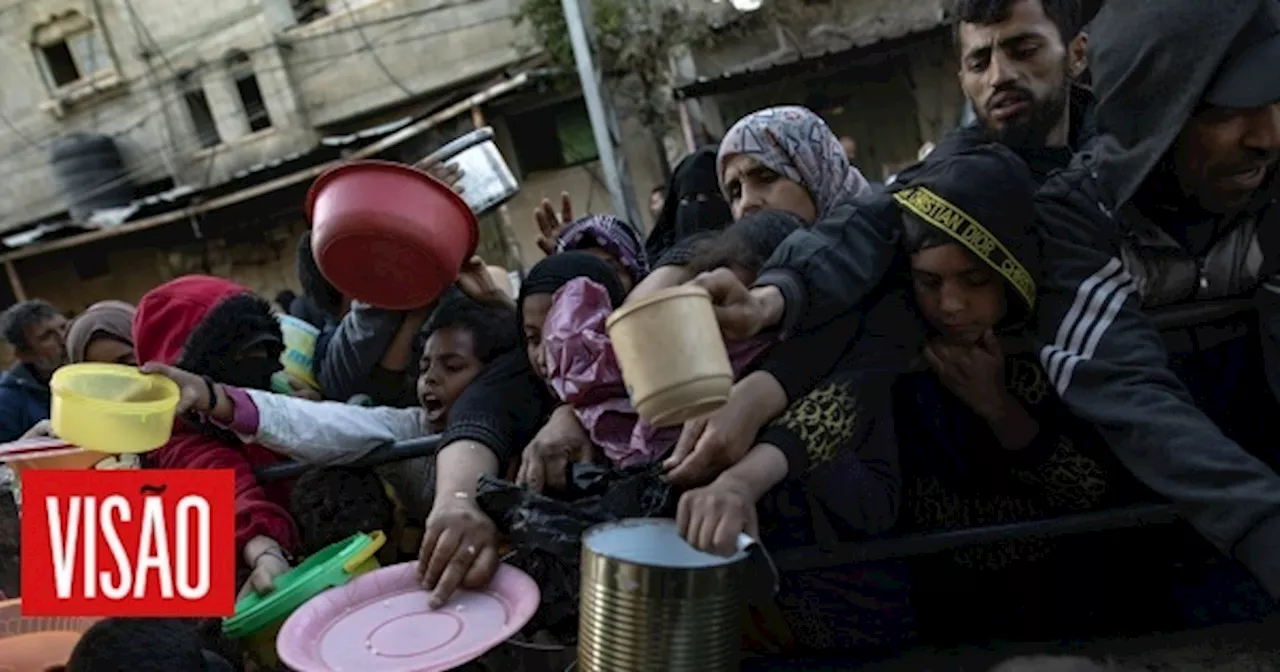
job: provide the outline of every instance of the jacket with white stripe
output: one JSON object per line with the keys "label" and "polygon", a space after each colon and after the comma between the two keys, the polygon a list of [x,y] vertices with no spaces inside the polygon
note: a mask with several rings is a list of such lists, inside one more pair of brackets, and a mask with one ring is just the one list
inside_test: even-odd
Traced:
{"label": "jacket with white stripe", "polygon": [[[1194,404],[1188,392],[1170,368],[1166,342],[1151,321],[1151,314],[1167,307],[1221,297],[1255,297],[1268,355],[1280,353],[1280,296],[1259,280],[1280,250],[1267,250],[1258,240],[1259,223],[1280,217],[1274,196],[1265,196],[1252,214],[1219,223],[1221,233],[1201,254],[1192,254],[1129,204],[1113,210],[1099,185],[1094,154],[1086,152],[1077,157],[1069,169],[1052,177],[1038,193],[1037,204],[1045,267],[1038,316],[1041,361],[1061,397],[1077,416],[1095,425],[1124,464],[1145,484],[1177,505],[1190,522],[1216,546],[1244,562],[1273,595],[1280,595],[1280,475],[1233,441]],[[1273,387],[1280,381],[1280,362],[1266,361]]]}
{"label": "jacket with white stripe", "polygon": [[[1181,343],[1163,338],[1152,322],[1157,313],[1221,298],[1256,299],[1263,339],[1274,343],[1280,322],[1280,298],[1260,288],[1261,280],[1274,274],[1280,261],[1280,245],[1267,244],[1279,226],[1275,179],[1240,216],[1226,217],[1205,213],[1183,191],[1169,153],[1197,109],[1232,45],[1266,0],[1107,2],[1091,25],[1090,62],[1096,99],[1097,138],[1064,171],[1047,180],[1038,195],[1037,217],[1042,239],[1043,277],[1038,319],[1041,361],[1060,395],[1075,414],[1097,426],[1114,452],[1143,483],[1178,506],[1189,522],[1221,550],[1242,560],[1274,595],[1280,595],[1280,476],[1229,436],[1257,445],[1257,433],[1271,416],[1260,410],[1243,422],[1222,412],[1223,398],[1237,397],[1229,383],[1207,392],[1205,388],[1230,376],[1200,355],[1211,349],[1236,351],[1245,374],[1257,373],[1259,392],[1268,394],[1259,368],[1277,353],[1274,345],[1259,347],[1257,329],[1244,322],[1225,332],[1208,326],[1180,332]],[[1180,371],[1198,394],[1195,398],[1173,368],[1189,360],[1195,365]],[[1238,405],[1265,406],[1256,396]],[[1232,423],[1218,426],[1209,414]],[[1192,381],[1193,370],[1206,380]]]}

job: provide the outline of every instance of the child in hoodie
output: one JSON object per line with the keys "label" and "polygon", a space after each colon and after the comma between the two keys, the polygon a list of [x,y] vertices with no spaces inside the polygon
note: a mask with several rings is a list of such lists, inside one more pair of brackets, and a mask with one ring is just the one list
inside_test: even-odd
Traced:
{"label": "child in hoodie", "polygon": [[[956,153],[944,161],[926,162],[893,197],[900,211],[914,301],[930,332],[923,351],[926,368],[902,376],[894,388],[895,412],[907,486],[904,526],[912,532],[1024,521],[1096,508],[1114,498],[1105,447],[1088,426],[1072,417],[1055,395],[1035,355],[1012,339],[1035,306],[1038,259],[1032,199],[1036,186],[1029,169],[1005,147],[990,145]],[[982,586],[968,598],[937,601],[966,604],[963,620],[982,629],[991,625],[971,611],[979,593],[1000,607],[980,612],[1002,614],[1012,626],[1029,624],[1029,615],[997,598],[1011,587],[1023,605],[1031,603],[1022,591],[1035,583],[1024,574],[1025,563],[1045,559],[1053,548],[1046,543],[1030,540],[970,547],[954,551],[921,574],[924,609],[940,595]],[[984,178],[979,189],[972,186],[975,175]]]}

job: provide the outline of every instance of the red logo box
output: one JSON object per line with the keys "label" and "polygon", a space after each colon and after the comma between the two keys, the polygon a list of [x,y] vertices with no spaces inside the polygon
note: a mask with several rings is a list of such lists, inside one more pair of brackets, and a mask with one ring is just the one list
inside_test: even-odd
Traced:
{"label": "red logo box", "polygon": [[21,556],[22,613],[29,616],[219,617],[233,614],[235,597],[234,472],[230,470],[30,470],[21,475],[23,506]]}

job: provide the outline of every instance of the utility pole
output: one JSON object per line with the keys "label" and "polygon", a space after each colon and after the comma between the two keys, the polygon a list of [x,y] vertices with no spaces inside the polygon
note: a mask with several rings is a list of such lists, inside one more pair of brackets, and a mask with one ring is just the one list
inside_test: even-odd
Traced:
{"label": "utility pole", "polygon": [[583,3],[589,0],[561,0],[581,85],[602,167],[614,210],[617,216],[628,222],[638,233],[643,231],[643,219],[636,204],[632,184],[621,145],[617,122],[602,76],[596,64],[588,28],[589,24]]}

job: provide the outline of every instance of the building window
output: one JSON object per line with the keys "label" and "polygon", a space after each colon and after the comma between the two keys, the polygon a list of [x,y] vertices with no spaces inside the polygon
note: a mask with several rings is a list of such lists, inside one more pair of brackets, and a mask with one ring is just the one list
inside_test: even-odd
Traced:
{"label": "building window", "polygon": [[598,156],[590,122],[584,102],[579,98],[539,109],[511,116],[508,125],[510,129],[517,160],[524,173],[561,169],[596,160]]}
{"label": "building window", "polygon": [[69,86],[90,78],[100,72],[112,70],[112,63],[110,54],[91,21],[77,12],[71,11],[53,18],[35,28],[32,34],[32,44],[38,55],[42,72],[51,88],[56,89]]}
{"label": "building window", "polygon": [[324,0],[292,0],[292,6],[294,17],[299,24],[307,23],[314,20],[321,18],[329,14]]}
{"label": "building window", "polygon": [[187,71],[178,76],[178,87],[187,109],[189,117],[200,145],[205,148],[213,147],[221,144],[221,139],[216,126],[212,112],[202,86],[194,73]]}
{"label": "building window", "polygon": [[271,127],[272,122],[249,57],[245,52],[233,52],[227,57],[226,62],[229,74],[234,82],[251,131],[258,131]]}

